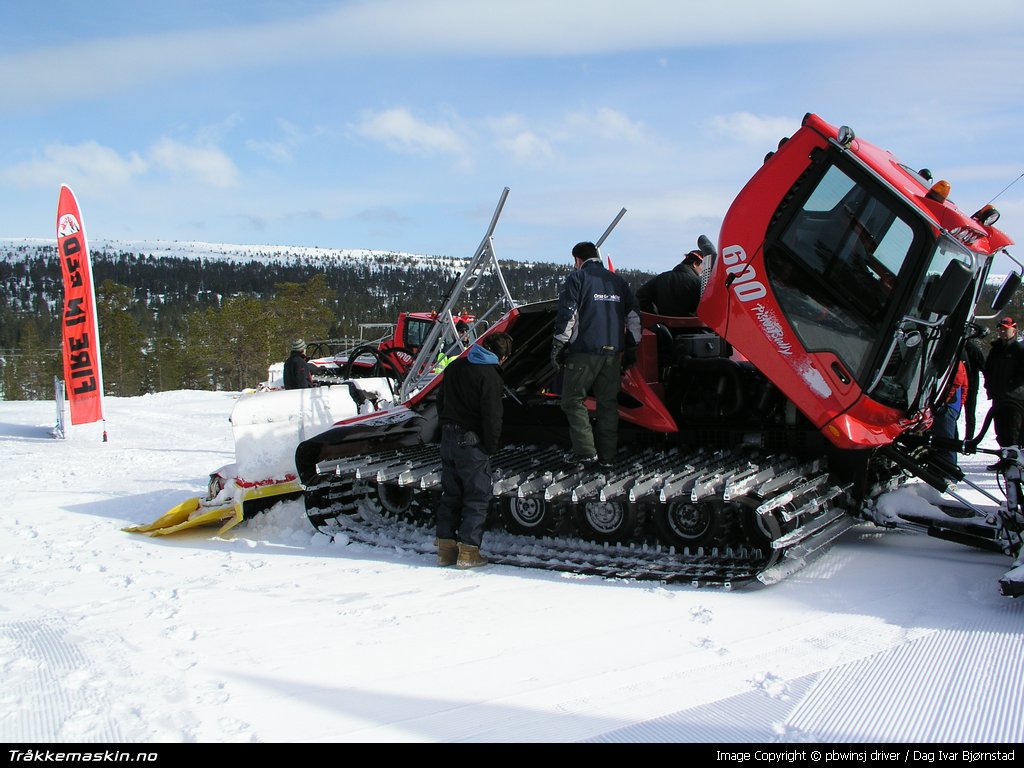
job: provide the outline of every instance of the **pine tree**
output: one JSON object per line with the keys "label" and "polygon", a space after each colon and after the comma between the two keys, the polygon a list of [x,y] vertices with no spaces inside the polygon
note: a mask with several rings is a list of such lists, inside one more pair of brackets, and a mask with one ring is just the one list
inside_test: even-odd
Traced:
{"label": "pine tree", "polygon": [[[109,394],[128,395],[179,388],[232,389],[252,386],[265,378],[267,366],[286,357],[291,340],[300,337],[310,342],[357,335],[361,323],[392,323],[400,311],[434,311],[460,272],[448,264],[431,265],[396,254],[378,255],[364,261],[335,260],[331,255],[313,261],[279,248],[260,253],[248,262],[95,250],[91,255],[98,296],[105,385]],[[52,375],[62,376],[60,308],[63,300],[63,283],[55,246],[0,245],[0,348],[3,352],[3,395],[52,397]],[[502,263],[510,294],[520,303],[553,298],[569,269],[566,265]],[[457,308],[478,315],[496,300],[479,288],[464,296],[466,304]],[[649,275],[643,272],[619,271],[636,287]],[[1021,315],[1018,305],[1005,309],[1005,313]],[[24,347],[28,332],[34,334],[31,348]]]}
{"label": "pine tree", "polygon": [[131,312],[134,302],[131,289],[108,279],[103,281],[97,293],[97,320],[99,325],[105,394],[120,396],[132,396],[144,393],[142,385],[144,366],[143,351],[145,347],[145,337]]}

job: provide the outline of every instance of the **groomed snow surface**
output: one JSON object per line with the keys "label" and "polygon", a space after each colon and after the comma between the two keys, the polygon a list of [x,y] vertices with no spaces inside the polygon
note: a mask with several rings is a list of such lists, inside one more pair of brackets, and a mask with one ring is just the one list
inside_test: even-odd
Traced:
{"label": "groomed snow surface", "polygon": [[[234,394],[186,391],[106,401],[108,442],[100,441],[101,425],[75,426],[66,441],[52,438],[53,402],[0,402],[0,460],[6,504],[0,520],[0,739],[7,743],[356,742],[636,742],[773,743],[811,742],[1020,743],[1024,738],[1024,601],[1001,597],[996,581],[1010,566],[1009,558],[916,534],[860,524],[842,536],[824,556],[778,585],[733,591],[608,580],[497,566],[468,571],[436,568],[431,556],[329,540],[311,528],[300,501],[285,503],[215,539],[213,527],[161,538],[122,532],[122,526],[153,521],[174,504],[204,492],[208,473],[235,458],[229,422]],[[992,487],[988,455],[961,457],[966,471]],[[922,504],[921,498],[904,489],[886,504]]]}

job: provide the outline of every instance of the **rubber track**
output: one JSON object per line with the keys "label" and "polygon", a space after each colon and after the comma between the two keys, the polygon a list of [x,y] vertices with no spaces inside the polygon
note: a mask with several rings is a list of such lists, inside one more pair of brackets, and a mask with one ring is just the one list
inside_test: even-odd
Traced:
{"label": "rubber track", "polygon": [[[801,463],[790,457],[762,457],[745,450],[710,452],[647,451],[626,458],[602,472],[567,462],[555,450],[512,445],[493,457],[495,496],[530,496],[574,504],[589,500],[614,500],[645,504],[710,499],[717,503],[740,503],[775,523],[776,536],[754,547],[739,539],[713,547],[676,549],[645,535],[623,544],[596,543],[575,535],[537,538],[489,529],[481,551],[492,563],[611,578],[734,588],[758,582],[774,583],[806,565],[857,521],[841,508],[846,488],[830,484],[823,460]],[[327,484],[330,498],[325,508],[306,510],[314,526],[328,535],[344,534],[351,541],[431,555],[435,554],[433,522],[430,513],[384,511],[374,486],[388,484],[417,490],[436,489],[441,475],[436,444],[370,454],[321,466],[324,481],[307,487],[307,491],[321,492]]]}
{"label": "rubber track", "polygon": [[[732,588],[754,580],[766,561],[761,551],[742,549],[706,554],[702,551],[675,553],[669,547],[602,544],[575,539],[547,537],[538,539],[491,530],[486,533],[482,553],[494,564],[598,576],[612,579],[655,580],[667,583],[688,583],[694,586],[712,586]],[[372,523],[372,516],[357,514],[337,516],[334,524],[321,530],[332,535],[345,534],[350,541],[432,555],[436,552],[433,527],[384,517]]]}

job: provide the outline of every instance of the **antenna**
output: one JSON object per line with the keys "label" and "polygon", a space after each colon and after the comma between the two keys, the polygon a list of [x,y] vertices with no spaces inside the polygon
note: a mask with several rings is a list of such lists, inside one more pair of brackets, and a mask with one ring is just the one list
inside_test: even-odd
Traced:
{"label": "antenna", "polygon": [[1024,178],[1024,172],[1009,184],[988,202],[988,205],[992,203],[1000,196],[1004,193],[1011,187],[1023,178]]}

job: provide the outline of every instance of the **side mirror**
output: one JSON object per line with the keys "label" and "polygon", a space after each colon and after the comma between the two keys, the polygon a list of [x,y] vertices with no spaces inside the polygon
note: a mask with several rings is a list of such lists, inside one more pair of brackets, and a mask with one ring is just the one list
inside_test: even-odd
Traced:
{"label": "side mirror", "polygon": [[1005,277],[992,302],[992,310],[997,313],[1010,302],[1022,282],[1021,274],[1016,272],[1011,272]]}
{"label": "side mirror", "polygon": [[944,316],[951,315],[963,297],[972,280],[972,275],[969,267],[957,260],[949,262],[940,278],[929,287],[923,303],[923,309],[928,312]]}

